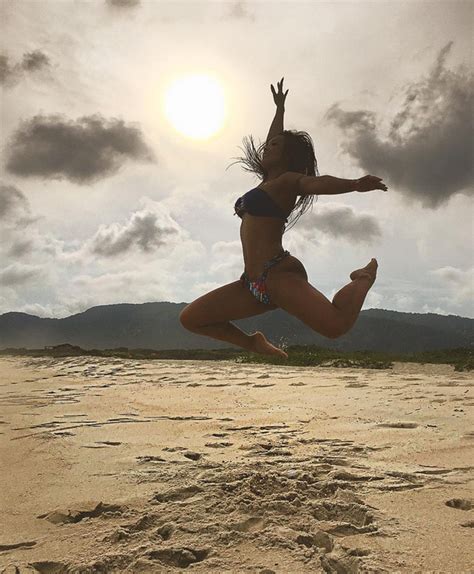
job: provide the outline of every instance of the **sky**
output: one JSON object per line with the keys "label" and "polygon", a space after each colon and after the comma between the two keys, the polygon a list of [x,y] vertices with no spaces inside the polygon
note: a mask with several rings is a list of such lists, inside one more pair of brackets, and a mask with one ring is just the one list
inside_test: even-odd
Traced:
{"label": "sky", "polygon": [[[96,305],[158,301],[188,303],[207,292],[240,278],[244,263],[239,235],[240,219],[234,215],[234,201],[260,181],[232,161],[243,153],[243,137],[252,135],[256,143],[264,143],[276,109],[270,87],[284,78],[286,129],[307,131],[313,140],[320,174],[352,179],[368,174],[382,177],[389,190],[321,196],[283,237],[283,247],[304,263],[310,283],[330,299],[349,280],[349,273],[376,258],[379,264],[377,279],[363,306],[407,312],[451,314],[474,318],[473,149],[472,117],[474,96],[472,41],[474,3],[457,1],[205,2],[146,0],[2,0],[0,46],[1,117],[0,232],[0,313],[19,311],[45,317],[65,317]],[[172,83],[199,74],[213,76],[222,88],[225,109],[221,125],[211,137],[195,138],[177,129],[166,111],[165,98]],[[206,118],[205,103],[187,102],[197,117]]]}

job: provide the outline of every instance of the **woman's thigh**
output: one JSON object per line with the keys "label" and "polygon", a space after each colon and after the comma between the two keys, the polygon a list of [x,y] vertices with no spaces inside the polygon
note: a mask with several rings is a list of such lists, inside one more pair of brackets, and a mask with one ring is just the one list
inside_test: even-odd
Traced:
{"label": "woman's thigh", "polygon": [[181,322],[184,327],[203,326],[215,323],[242,319],[261,314],[277,308],[277,306],[273,304],[268,305],[258,301],[242,283],[241,281],[234,281],[201,296],[186,306],[181,312],[179,317]]}
{"label": "woman's thigh", "polygon": [[346,321],[342,313],[320,292],[314,287],[299,273],[280,271],[268,277],[266,281],[267,291],[271,302],[279,308],[294,316],[312,329],[326,337],[333,338],[338,337]]}

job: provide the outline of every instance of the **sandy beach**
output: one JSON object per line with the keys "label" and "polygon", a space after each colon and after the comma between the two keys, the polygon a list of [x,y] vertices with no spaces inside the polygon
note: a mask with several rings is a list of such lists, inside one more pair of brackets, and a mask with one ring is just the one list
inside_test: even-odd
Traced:
{"label": "sandy beach", "polygon": [[0,362],[1,502],[0,571],[4,573],[170,573],[178,571],[269,574],[338,573],[473,573],[472,528],[474,524],[473,476],[474,442],[472,419],[474,376],[469,372],[457,372],[449,365],[397,363],[389,370],[240,364],[228,361],[142,361],[81,356],[62,358],[1,357]]}

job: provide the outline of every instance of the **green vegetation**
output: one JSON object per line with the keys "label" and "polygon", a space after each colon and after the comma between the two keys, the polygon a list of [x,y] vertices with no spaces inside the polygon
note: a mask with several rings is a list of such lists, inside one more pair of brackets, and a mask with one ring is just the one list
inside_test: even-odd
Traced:
{"label": "green vegetation", "polygon": [[462,348],[420,352],[415,354],[392,354],[374,351],[360,351],[344,352],[311,345],[303,346],[296,345],[284,348],[288,355],[288,359],[276,356],[263,356],[233,348],[202,350],[203,349],[181,350],[130,349],[123,347],[102,350],[96,349],[86,350],[68,343],[41,349],[17,349],[11,348],[0,350],[0,355],[43,356],[63,357],[68,356],[88,356],[111,357],[148,360],[161,359],[184,360],[229,360],[238,363],[262,363],[287,366],[314,366],[327,367],[385,369],[391,368],[394,362],[407,362],[449,364],[453,365],[456,371],[471,371],[474,366],[473,348]]}

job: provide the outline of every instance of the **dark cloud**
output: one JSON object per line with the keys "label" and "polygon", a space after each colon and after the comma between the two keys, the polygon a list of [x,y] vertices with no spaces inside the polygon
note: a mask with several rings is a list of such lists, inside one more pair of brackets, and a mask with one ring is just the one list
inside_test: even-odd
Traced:
{"label": "dark cloud", "polygon": [[421,202],[424,207],[435,208],[448,201],[451,196],[458,193],[471,194],[473,187],[473,142],[474,77],[463,65],[456,71],[445,69],[445,61],[453,42],[449,42],[441,51],[428,76],[420,81],[407,85],[403,104],[391,123],[391,128],[387,139],[383,141],[377,130],[377,119],[374,112],[365,110],[346,112],[336,103],[326,112],[326,118],[345,131],[347,138],[342,147],[359,165],[365,172],[382,177],[389,186],[407,197]]}
{"label": "dark cloud", "polygon": [[[16,258],[21,257],[33,251],[35,247],[32,237],[36,234],[29,227],[33,222],[37,221],[41,217],[32,215],[29,203],[24,194],[14,186],[0,184],[0,249],[6,256]],[[9,275],[7,274],[4,284],[8,279]]]}
{"label": "dark cloud", "polygon": [[177,233],[177,229],[169,226],[160,226],[156,223],[158,218],[157,214],[150,211],[144,210],[144,211],[133,214],[129,222],[122,227],[116,224],[99,229],[92,241],[91,250],[93,253],[109,257],[118,255],[130,250],[133,247],[137,247],[144,252],[151,252],[154,248],[158,248],[166,243],[167,237],[171,234]]}
{"label": "dark cloud", "polygon": [[3,269],[0,273],[0,285],[11,287],[31,281],[40,277],[44,274],[44,270],[40,267],[36,266],[23,265],[15,263]]}
{"label": "dark cloud", "polygon": [[156,161],[153,152],[143,141],[139,128],[131,125],[125,125],[124,121],[116,119],[107,120],[98,114],[82,117],[75,121],[69,121],[58,114],[46,116],[38,115],[22,122],[6,146],[6,170],[16,176],[29,177],[38,177],[44,179],[66,179],[78,184],[89,184],[116,173],[127,159],[147,161]]}
{"label": "dark cloud", "polygon": [[0,83],[2,84],[6,83],[7,79],[9,75],[10,68],[8,62],[8,56],[4,54],[0,54]]}
{"label": "dark cloud", "polygon": [[30,240],[19,240],[14,242],[6,254],[11,257],[21,257],[33,251],[34,247],[34,243]]}
{"label": "dark cloud", "polygon": [[32,216],[28,200],[20,190],[14,186],[10,185],[5,185],[0,183],[0,221],[8,222],[17,226],[26,226],[39,218]]}
{"label": "dark cloud", "polygon": [[140,0],[106,0],[106,4],[112,7],[125,8],[137,6],[140,4]]}
{"label": "dark cloud", "polygon": [[8,54],[0,54],[0,83],[6,88],[12,87],[18,83],[25,74],[37,71],[50,65],[50,60],[44,53],[39,50],[25,53],[21,62],[10,66]]}
{"label": "dark cloud", "polygon": [[21,66],[23,70],[28,71],[32,71],[37,70],[43,67],[47,67],[50,63],[49,58],[43,53],[39,50],[35,50],[24,54]]}
{"label": "dark cloud", "polygon": [[375,217],[367,214],[357,214],[350,206],[332,205],[321,205],[317,212],[312,213],[305,222],[301,220],[304,231],[313,233],[315,229],[323,232],[338,239],[348,239],[354,242],[362,242],[371,243],[378,237],[382,235],[381,228]]}

